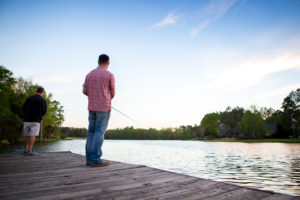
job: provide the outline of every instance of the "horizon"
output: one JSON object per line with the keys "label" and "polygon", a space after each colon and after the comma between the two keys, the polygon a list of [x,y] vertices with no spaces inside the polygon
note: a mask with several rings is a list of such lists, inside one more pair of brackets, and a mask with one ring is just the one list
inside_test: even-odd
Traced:
{"label": "horizon", "polygon": [[13,72],[15,77],[22,77],[44,87],[47,93],[52,93],[54,98],[64,106],[65,121],[62,126],[84,128],[88,125],[87,99],[82,93],[82,86],[86,75],[97,66],[98,56],[103,53],[109,55],[111,63],[108,69],[114,74],[116,81],[116,96],[112,101],[112,106],[139,122],[133,122],[112,109],[108,129],[122,128],[132,126],[136,128],[170,128],[199,124],[204,115],[208,113],[224,111],[228,106],[233,107],[239,106],[246,109],[253,105],[260,107],[271,107],[279,111],[284,98],[292,91],[300,87],[300,1],[294,0],[287,1],[277,0],[272,1],[222,0],[188,1],[184,0],[164,1],[115,1],[111,2],[101,1],[70,1],[0,0],[0,64]]}

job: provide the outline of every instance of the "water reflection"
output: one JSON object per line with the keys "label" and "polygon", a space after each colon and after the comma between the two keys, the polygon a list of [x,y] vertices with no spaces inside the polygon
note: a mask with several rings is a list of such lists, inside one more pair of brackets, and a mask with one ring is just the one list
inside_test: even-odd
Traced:
{"label": "water reflection", "polygon": [[[289,194],[300,195],[300,144],[268,143],[237,143],[215,142],[183,141],[138,141],[106,140],[104,144],[104,158],[124,162],[138,164],[144,164],[149,166],[194,176],[256,188]],[[73,140],[71,141],[61,141],[35,146],[36,151],[70,151],[84,155],[85,140]],[[0,149],[0,152],[23,152],[23,146],[11,146]]]}

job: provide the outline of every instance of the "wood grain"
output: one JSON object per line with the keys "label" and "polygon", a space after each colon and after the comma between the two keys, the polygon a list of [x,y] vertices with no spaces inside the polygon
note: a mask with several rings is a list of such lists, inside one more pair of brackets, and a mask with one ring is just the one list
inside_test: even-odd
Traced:
{"label": "wood grain", "polygon": [[240,199],[244,200],[249,199],[280,200],[299,200],[300,196],[292,196],[242,187],[231,184],[193,177],[144,166],[110,161],[110,165],[106,167],[91,167],[85,166],[85,157],[80,155],[69,152],[49,152],[30,157],[25,157],[21,154],[0,154],[0,199],[23,199],[46,200],[71,199],[77,200],[96,199],[121,199],[125,200],[136,199],[187,199],[236,200]]}

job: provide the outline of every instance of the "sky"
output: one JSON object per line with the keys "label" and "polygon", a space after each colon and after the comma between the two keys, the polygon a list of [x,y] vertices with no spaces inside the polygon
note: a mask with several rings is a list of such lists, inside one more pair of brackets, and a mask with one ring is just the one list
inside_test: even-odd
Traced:
{"label": "sky", "polygon": [[111,63],[108,69],[114,74],[116,81],[116,95],[111,105],[135,120],[130,120],[114,110],[111,113],[109,128],[122,128],[128,126],[139,128],[163,128],[199,124],[206,113],[223,111],[229,106],[233,107],[238,106],[248,108],[252,105],[280,109],[283,99],[292,91],[300,87],[300,0],[294,0],[174,0],[157,1],[153,0],[114,0],[110,1],[92,0],[0,0],[0,64],[12,71],[15,77],[22,77],[44,87],[47,93],[53,93],[53,99],[58,100],[64,107],[65,122],[62,126],[88,127],[87,97],[82,94],[82,85],[87,74],[97,66],[98,55],[105,53],[110,56]]}

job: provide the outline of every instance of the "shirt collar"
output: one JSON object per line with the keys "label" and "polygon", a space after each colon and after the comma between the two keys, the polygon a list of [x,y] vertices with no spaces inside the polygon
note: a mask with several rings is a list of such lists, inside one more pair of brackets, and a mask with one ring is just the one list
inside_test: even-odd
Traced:
{"label": "shirt collar", "polygon": [[107,70],[108,69],[104,67],[99,65],[98,67],[99,69],[103,69]]}

